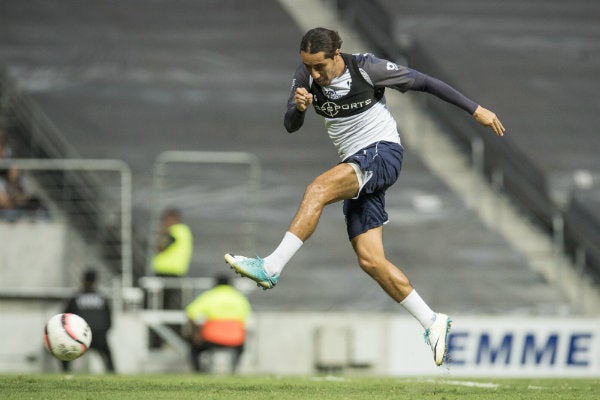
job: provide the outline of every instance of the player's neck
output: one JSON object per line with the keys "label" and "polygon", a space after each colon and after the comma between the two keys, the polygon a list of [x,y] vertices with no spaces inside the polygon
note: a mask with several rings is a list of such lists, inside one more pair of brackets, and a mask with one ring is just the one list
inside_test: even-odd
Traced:
{"label": "player's neck", "polygon": [[346,67],[345,62],[343,58],[340,53],[338,59],[337,57],[336,69],[335,78],[337,78],[341,76],[345,71]]}

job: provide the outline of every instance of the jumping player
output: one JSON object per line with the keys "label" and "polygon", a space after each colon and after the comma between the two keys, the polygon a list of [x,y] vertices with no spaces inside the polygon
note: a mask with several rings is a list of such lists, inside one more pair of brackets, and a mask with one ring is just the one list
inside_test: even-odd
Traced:
{"label": "jumping player", "polygon": [[481,124],[489,127],[500,137],[506,130],[493,112],[477,104],[447,84],[417,71],[368,54],[348,54],[340,52],[342,41],[337,32],[322,27],[308,30],[301,40],[300,49],[301,64],[295,71],[284,124],[288,132],[294,132],[303,125],[306,110],[312,104],[317,114],[323,117],[328,134],[338,152],[341,162],[316,178],[307,188],[298,210],[279,246],[266,258],[251,258],[226,253],[225,260],[236,272],[253,280],[262,288],[269,289],[275,286],[285,265],[315,230],[325,205],[342,200],[348,235],[358,259],[359,266],[376,281],[390,297],[399,303],[418,320],[425,330],[425,340],[431,347],[436,365],[442,365],[446,354],[446,341],[452,319],[445,314],[434,312],[414,289],[405,274],[385,257],[383,243],[383,226],[389,218],[385,210],[385,192],[398,178],[402,165],[403,151],[396,123],[386,104],[384,93],[386,87],[405,92],[409,90],[426,92],[457,106],[470,114]]}

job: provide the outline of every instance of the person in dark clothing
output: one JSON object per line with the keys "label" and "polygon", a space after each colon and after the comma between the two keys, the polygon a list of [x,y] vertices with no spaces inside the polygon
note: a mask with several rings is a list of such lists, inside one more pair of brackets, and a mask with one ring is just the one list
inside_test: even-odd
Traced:
{"label": "person in dark clothing", "polygon": [[[97,272],[93,269],[89,269],[83,274],[82,283],[82,290],[70,299],[65,308],[64,312],[76,314],[86,320],[92,331],[92,340],[90,349],[98,352],[103,359],[106,371],[111,372],[116,372],[107,338],[107,333],[111,327],[112,321],[111,311],[108,299],[96,291]],[[63,372],[67,372],[71,369],[69,362],[62,362]]]}

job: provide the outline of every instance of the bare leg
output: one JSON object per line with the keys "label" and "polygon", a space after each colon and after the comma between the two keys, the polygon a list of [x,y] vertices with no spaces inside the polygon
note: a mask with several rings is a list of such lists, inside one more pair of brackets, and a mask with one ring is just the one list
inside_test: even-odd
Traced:
{"label": "bare leg", "polygon": [[324,207],[328,204],[355,196],[358,191],[358,181],[354,169],[349,165],[342,163],[325,172],[316,178],[306,189],[303,199],[295,216],[290,225],[288,231],[292,233],[304,242],[309,238],[316,229]]}
{"label": "bare leg", "polygon": [[405,274],[393,264],[386,259],[383,246],[383,241],[382,237],[383,227],[379,227],[370,230],[352,239],[352,244],[358,258],[358,262],[361,268],[374,279],[375,279],[388,295],[397,302],[401,302],[412,292],[413,288],[409,280]]}
{"label": "bare leg", "polygon": [[264,289],[272,289],[277,283],[281,272],[285,265],[300,247],[312,234],[316,230],[323,208],[327,205],[343,199],[351,198],[358,192],[359,184],[354,168],[347,164],[343,163],[337,165],[319,176],[308,186],[298,210],[292,221],[288,231],[275,251],[264,259],[225,254],[224,259],[236,272],[253,280]]}

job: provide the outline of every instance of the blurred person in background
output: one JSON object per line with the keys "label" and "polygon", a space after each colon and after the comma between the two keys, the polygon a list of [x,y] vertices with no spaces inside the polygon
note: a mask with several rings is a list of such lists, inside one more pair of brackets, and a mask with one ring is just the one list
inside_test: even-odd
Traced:
{"label": "blurred person in background", "polygon": [[[167,208],[161,213],[160,223],[156,245],[156,253],[152,260],[152,266],[155,276],[165,278],[180,278],[186,276],[188,272],[193,252],[193,236],[191,230],[188,225],[183,222],[182,213],[178,208]],[[182,300],[182,292],[181,287],[169,287],[167,282],[163,289],[162,303],[165,310],[179,310],[183,307]],[[163,344],[163,340],[153,331],[150,331],[150,335],[149,339],[151,348],[158,348]],[[181,333],[181,327],[176,325],[167,325],[174,331]]]}
{"label": "blurred person in background", "polygon": [[[97,277],[97,273],[95,269],[89,269],[82,275],[82,287],[80,291],[67,302],[64,312],[78,315],[84,319],[90,327],[92,332],[92,341],[90,346],[90,350],[95,350],[102,358],[107,372],[115,372],[115,369],[110,348],[108,342],[107,336],[112,324],[112,320],[111,309],[107,298],[98,292],[96,288]],[[62,362],[63,371],[67,373],[70,369],[70,364],[67,360]]]}
{"label": "blurred person in background", "polygon": [[[25,216],[31,220],[39,218],[46,219],[48,216],[48,211],[40,199],[27,193],[20,170],[13,166],[0,166],[0,218],[12,223]],[[9,159],[12,155],[12,151],[9,145],[6,131],[0,124],[0,160],[4,160]]]}
{"label": "blurred person in background", "polygon": [[4,219],[10,222],[14,222],[22,217],[26,217],[32,220],[39,218],[47,218],[48,214],[40,199],[27,193],[23,181],[20,170],[14,167],[0,168],[0,216]]}
{"label": "blurred person in background", "polygon": [[231,348],[234,352],[231,368],[231,372],[235,373],[242,355],[246,338],[246,322],[252,308],[246,296],[232,286],[227,275],[218,275],[215,286],[201,294],[184,309],[188,318],[192,333],[191,344],[191,360],[193,369],[198,372],[207,372],[211,369],[202,364],[201,359],[202,353],[215,348]]}
{"label": "blurred person in background", "polygon": [[6,131],[0,124],[0,159],[10,158],[12,154],[11,148],[8,144],[8,137],[6,133]]}
{"label": "blurred person in background", "polygon": [[[156,254],[152,261],[153,270],[156,276],[161,277],[182,277],[187,274],[191,260],[193,251],[193,237],[189,226],[184,223],[182,219],[182,214],[180,210],[176,208],[169,208],[164,210],[161,216],[160,224],[156,248]],[[177,289],[166,289],[164,295],[164,300],[163,304],[165,309],[181,309],[181,292]]]}
{"label": "blurred person in background", "polygon": [[16,221],[20,216],[21,206],[25,204],[26,200],[25,190],[21,182],[19,171],[13,167],[6,168],[0,168],[0,214],[4,220],[11,222]]}

